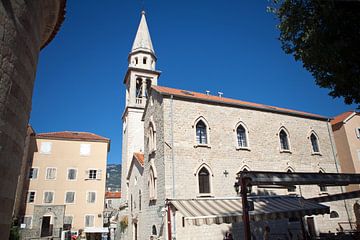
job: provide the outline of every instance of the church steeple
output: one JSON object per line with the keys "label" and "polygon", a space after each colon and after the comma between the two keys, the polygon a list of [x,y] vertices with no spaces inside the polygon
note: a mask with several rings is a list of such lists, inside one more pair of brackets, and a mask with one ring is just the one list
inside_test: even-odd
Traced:
{"label": "church steeple", "polygon": [[141,19],[139,24],[134,42],[131,51],[129,55],[129,67],[143,68],[149,70],[155,70],[155,64],[157,59],[156,58],[149,31],[146,20],[145,13],[143,10],[141,14]]}
{"label": "church steeple", "polygon": [[136,51],[142,50],[145,51],[149,51],[154,54],[155,53],[153,47],[149,31],[147,24],[145,15],[145,11],[142,11],[141,16],[140,24],[139,24],[135,39],[133,43],[132,49],[131,51],[132,53]]}
{"label": "church steeple", "polygon": [[142,152],[144,149],[144,124],[142,118],[151,87],[153,85],[157,85],[157,80],[161,73],[155,69],[156,58],[145,16],[145,12],[142,12],[140,22],[132,48],[128,57],[128,68],[124,79],[124,83],[126,87],[126,94],[125,109],[122,117],[123,123],[122,173],[123,178],[122,185],[122,195],[124,199],[128,199],[128,193],[126,177],[130,167],[134,152]]}

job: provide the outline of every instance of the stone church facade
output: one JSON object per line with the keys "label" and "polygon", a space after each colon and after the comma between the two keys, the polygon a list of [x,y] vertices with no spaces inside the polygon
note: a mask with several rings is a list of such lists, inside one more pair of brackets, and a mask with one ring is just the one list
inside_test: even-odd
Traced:
{"label": "stone church facade", "polygon": [[[128,227],[126,239],[167,239],[167,229],[165,209],[166,199],[195,199],[205,197],[236,197],[234,186],[237,172],[245,170],[292,172],[318,172],[335,173],[339,172],[331,127],[328,118],[313,114],[231,99],[172,88],[157,86],[158,73],[155,69],[141,66],[132,67],[134,55],[140,58],[134,62],[142,61],[144,57],[156,61],[144,14],[143,14],[134,44],[141,42],[142,51],[147,54],[139,56],[134,53],[134,45],[129,57],[129,69],[125,79],[127,104],[123,118],[123,177],[132,175],[132,170],[136,176],[140,171],[136,168],[129,168],[135,152],[143,152],[143,167],[141,177],[141,195],[137,193],[134,182],[123,179],[122,191],[128,207],[121,213],[128,216]],[[180,213],[176,212],[171,216],[172,228],[172,236],[178,239],[222,239],[227,231],[232,231],[236,240],[242,237],[241,224],[202,225],[198,226],[187,225]],[[330,210],[336,212],[332,216],[328,215],[311,216],[306,219],[307,223],[312,224],[316,233],[330,231],[335,232],[339,222],[348,222],[352,220],[351,212],[347,210],[343,201],[329,203]],[[306,198],[342,192],[339,187],[297,186],[296,189],[253,189],[253,194],[296,195]],[[283,219],[279,229],[279,223],[269,222],[259,224],[269,224],[273,233],[285,234],[299,226]],[[141,210],[137,209],[134,215],[134,204],[142,206]],[[147,85],[139,84],[141,77]],[[134,107],[133,102],[139,106]]]}

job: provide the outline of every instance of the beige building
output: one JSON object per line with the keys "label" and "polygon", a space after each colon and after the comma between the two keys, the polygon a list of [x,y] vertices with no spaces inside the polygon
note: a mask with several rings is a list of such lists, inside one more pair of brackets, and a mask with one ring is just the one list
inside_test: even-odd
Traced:
{"label": "beige building", "polygon": [[21,165],[28,123],[30,116],[33,89],[37,66],[40,50],[50,43],[59,30],[64,19],[65,11],[65,0],[38,0],[34,1],[20,0],[8,0],[0,2],[0,100],[0,178],[2,185],[0,189],[0,200],[1,204],[0,213],[0,239],[8,239],[15,196],[17,179]]}
{"label": "beige building", "polygon": [[31,237],[51,236],[58,237],[60,230],[65,229],[77,230],[82,229],[87,233],[94,233],[107,232],[103,228],[103,217],[106,175],[106,168],[107,156],[110,146],[110,140],[92,133],[80,132],[67,132],[40,133],[35,135],[36,149],[33,154],[31,167],[28,173],[29,181],[29,185],[26,198],[26,210],[23,219],[23,229],[22,238]]}
{"label": "beige building", "polygon": [[[170,239],[168,235],[170,231],[167,224],[166,202],[170,199],[191,200],[198,204],[204,200],[208,200],[210,205],[201,204],[197,212],[209,212],[214,207],[212,199],[219,199],[226,209],[226,199],[237,197],[234,188],[237,173],[243,170],[293,172],[337,173],[339,168],[337,164],[336,152],[329,118],[309,113],[265,105],[183,90],[157,86],[159,72],[155,70],[156,59],[148,30],[144,13],[142,13],[141,20],[129,58],[129,67],[124,82],[126,86],[126,104],[123,116],[123,159],[122,189],[126,208],[121,213],[128,223],[123,239]],[[172,209],[170,218],[172,239],[223,239],[226,232],[232,232],[235,239],[242,239],[242,223],[203,225],[199,226],[190,225],[180,211]],[[353,221],[351,212],[346,207],[343,201],[328,203],[332,214],[307,216],[304,220],[308,233],[314,237],[320,233],[336,232],[340,223]],[[288,238],[290,232],[295,238],[301,229],[299,218],[290,218],[275,222],[269,221],[257,222],[252,225],[252,234],[258,239],[262,238],[264,225],[270,225],[272,238]],[[296,188],[280,189],[254,188],[252,192],[256,195],[295,195],[309,198],[342,192],[339,187],[310,186],[297,186]],[[143,161],[137,160],[143,153]]]}
{"label": "beige building", "polygon": [[[353,111],[349,111],[336,116],[331,122],[333,131],[337,150],[339,161],[340,161],[341,171],[345,173],[360,173],[360,113]],[[353,185],[346,187],[347,190],[350,191],[360,190],[359,185]]]}

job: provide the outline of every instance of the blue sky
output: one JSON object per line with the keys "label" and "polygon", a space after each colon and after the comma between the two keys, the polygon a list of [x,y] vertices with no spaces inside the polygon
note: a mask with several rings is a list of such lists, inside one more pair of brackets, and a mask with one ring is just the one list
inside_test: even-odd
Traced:
{"label": "blue sky", "polygon": [[[277,22],[273,15],[266,12],[267,0],[249,1],[227,0],[195,1],[191,0],[175,1],[158,0],[144,2],[148,25],[158,60],[157,69],[163,71],[158,83],[160,85],[202,92],[209,89],[213,95],[220,91],[227,97],[331,116],[356,108],[355,105],[345,105],[342,99],[333,99],[327,95],[328,90],[319,88],[310,74],[302,68],[301,62],[295,62],[292,57],[284,53],[277,38],[279,33],[276,27]],[[66,18],[57,36],[40,54],[33,98],[33,104],[30,122],[37,133],[68,130],[93,132],[111,139],[111,148],[108,163],[121,163],[122,124],[121,117],[124,107],[125,93],[123,78],[127,68],[127,57],[132,45],[140,18],[143,1],[127,0],[68,0]]]}

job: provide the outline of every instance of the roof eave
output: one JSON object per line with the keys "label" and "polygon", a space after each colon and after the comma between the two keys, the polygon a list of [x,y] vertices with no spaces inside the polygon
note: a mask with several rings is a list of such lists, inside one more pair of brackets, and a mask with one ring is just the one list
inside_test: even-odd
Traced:
{"label": "roof eave", "polygon": [[233,103],[224,102],[208,99],[202,99],[190,97],[185,96],[176,94],[172,94],[165,92],[160,91],[157,89],[153,89],[156,91],[160,93],[161,95],[170,97],[171,96],[176,96],[177,98],[189,100],[191,101],[206,102],[214,103],[229,106],[235,106],[244,108],[248,109],[252,109],[267,112],[271,112],[289,115],[292,116],[302,117],[312,119],[324,121],[330,121],[331,119],[332,118],[321,116],[315,116],[297,113],[282,110],[276,109],[269,109],[253,106],[245,105],[247,104]]}

